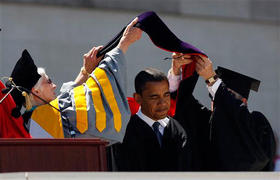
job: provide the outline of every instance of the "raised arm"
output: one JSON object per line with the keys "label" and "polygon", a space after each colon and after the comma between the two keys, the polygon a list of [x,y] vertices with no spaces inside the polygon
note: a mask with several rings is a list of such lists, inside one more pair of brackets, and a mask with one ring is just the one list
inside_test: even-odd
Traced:
{"label": "raised arm", "polygon": [[117,47],[121,49],[123,52],[125,54],[129,46],[141,38],[142,34],[142,30],[138,28],[134,27],[134,25],[138,22],[138,18],[135,18],[126,28],[120,41]]}
{"label": "raised arm", "polygon": [[181,69],[183,65],[190,64],[193,60],[191,56],[189,55],[185,55],[181,53],[173,53],[172,56],[172,62],[171,67],[168,72],[168,75],[167,75],[169,82],[169,88],[170,92],[173,92],[177,90],[179,86],[179,84],[181,80]]}
{"label": "raised arm", "polygon": [[[80,85],[84,83],[85,83],[89,76],[98,65],[103,58],[103,56],[97,58],[97,53],[102,49],[102,45],[97,47],[93,47],[88,53],[84,54],[83,59],[83,65],[80,72],[79,73],[74,82],[76,86]],[[125,54],[129,46],[141,38],[142,32],[139,28],[133,27],[137,22],[139,18],[135,18],[127,27],[124,32],[122,37],[118,45],[118,48],[120,48],[124,54]]]}
{"label": "raised arm", "polygon": [[80,72],[79,73],[74,82],[77,86],[82,84],[85,83],[89,76],[92,72],[98,65],[101,60],[102,60],[103,56],[102,56],[98,58],[96,56],[99,50],[100,51],[102,47],[103,46],[99,46],[97,47],[93,47],[88,53],[84,54],[83,59],[83,65]]}

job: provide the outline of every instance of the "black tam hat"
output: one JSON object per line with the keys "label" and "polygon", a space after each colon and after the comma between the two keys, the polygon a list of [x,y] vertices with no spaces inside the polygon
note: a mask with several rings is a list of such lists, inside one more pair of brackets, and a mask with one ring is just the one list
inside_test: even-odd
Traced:
{"label": "black tam hat", "polygon": [[257,92],[260,85],[260,81],[242,74],[238,73],[228,69],[221,67],[218,66],[216,72],[223,81],[227,86],[229,88],[233,90],[241,95],[245,98],[248,99],[250,91],[251,90],[253,90]]}
{"label": "black tam hat", "polygon": [[[16,85],[16,86],[20,86],[30,91],[35,84],[37,83],[41,76],[42,75],[39,75],[37,71],[37,67],[34,63],[33,59],[32,58],[26,49],[22,52],[22,56],[20,58],[17,62],[12,72],[11,76],[13,81]],[[21,107],[25,101],[25,98],[23,97],[21,92],[15,89],[15,90],[12,91],[11,94],[18,107]]]}
{"label": "black tam hat", "polygon": [[[165,24],[159,17],[155,12],[149,11],[151,12],[146,12],[139,15],[137,24],[135,26],[139,28],[148,34],[152,42],[158,47],[166,51],[172,52],[176,52],[181,53],[193,55],[202,55],[207,56],[206,54],[197,48],[183,41],[182,41],[173,34]],[[98,57],[108,52],[115,47],[116,47],[120,40],[125,29],[125,27],[124,27],[121,32],[120,32],[99,51],[97,55]]]}

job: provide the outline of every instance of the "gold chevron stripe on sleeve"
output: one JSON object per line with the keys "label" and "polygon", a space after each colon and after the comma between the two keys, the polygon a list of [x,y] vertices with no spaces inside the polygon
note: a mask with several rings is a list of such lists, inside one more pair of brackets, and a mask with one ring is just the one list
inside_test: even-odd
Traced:
{"label": "gold chevron stripe on sleeve", "polygon": [[[44,105],[37,107],[33,112],[31,118],[36,122],[45,130],[52,136],[55,138],[64,138],[64,136],[62,122],[60,114],[60,112],[48,105]],[[56,99],[52,101],[49,103],[58,109],[59,109],[58,100],[59,99]]]}
{"label": "gold chevron stripe on sleeve", "polygon": [[76,122],[77,122],[76,126],[78,130],[82,133],[84,133],[88,128],[88,123],[87,110],[87,106],[85,94],[85,90],[83,85],[82,85],[75,87],[73,90],[74,94],[74,98],[76,110]]}
{"label": "gold chevron stripe on sleeve", "polygon": [[105,70],[104,70],[100,68],[96,68],[94,72],[94,76],[95,75],[103,90],[104,94],[111,109],[113,114],[114,122],[114,126],[116,131],[119,132],[121,128],[122,124],[121,118],[121,114],[116,101],[114,94],[113,89],[109,80],[106,74]]}
{"label": "gold chevron stripe on sleeve", "polygon": [[106,113],[103,104],[101,96],[101,93],[99,88],[97,84],[93,78],[91,76],[87,81],[86,83],[88,87],[91,91],[92,92],[92,96],[93,104],[95,109],[96,115],[96,127],[100,133],[101,132],[106,128]]}

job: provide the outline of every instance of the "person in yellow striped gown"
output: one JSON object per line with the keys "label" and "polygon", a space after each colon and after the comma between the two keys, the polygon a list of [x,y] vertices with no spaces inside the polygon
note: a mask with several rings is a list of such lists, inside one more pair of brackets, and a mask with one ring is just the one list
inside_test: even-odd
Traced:
{"label": "person in yellow striped gown", "polygon": [[[33,112],[31,118],[35,121],[52,136],[55,138],[60,138],[75,137],[79,138],[88,137],[99,137],[110,141],[111,143],[117,141],[121,142],[125,133],[126,127],[130,117],[130,110],[126,99],[127,95],[126,90],[126,64],[124,55],[130,45],[141,38],[142,32],[139,28],[133,27],[137,22],[137,17],[127,26],[119,43],[118,46],[106,54],[102,60],[97,58],[96,55],[98,51],[101,47],[94,48],[86,54],[84,56],[84,65],[80,73],[75,81],[66,83],[63,84],[58,97],[49,103],[56,108],[54,108],[46,104],[37,107]],[[86,63],[94,60],[97,66],[98,67],[88,67]],[[91,62],[90,64],[95,64]]]}

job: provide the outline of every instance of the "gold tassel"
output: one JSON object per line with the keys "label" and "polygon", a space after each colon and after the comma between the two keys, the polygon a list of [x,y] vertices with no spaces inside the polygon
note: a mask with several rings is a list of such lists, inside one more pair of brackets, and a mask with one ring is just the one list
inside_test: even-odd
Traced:
{"label": "gold tassel", "polygon": [[25,106],[27,111],[30,111],[28,110],[32,109],[32,105],[30,97],[24,90],[22,93],[22,96],[26,97],[25,98]]}

